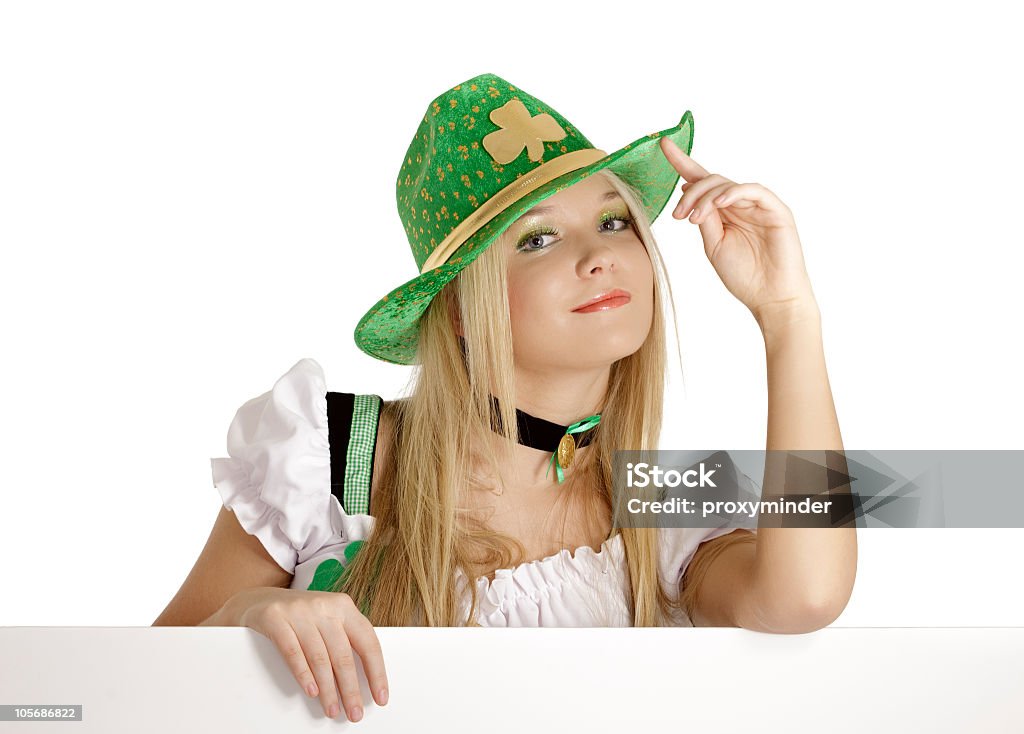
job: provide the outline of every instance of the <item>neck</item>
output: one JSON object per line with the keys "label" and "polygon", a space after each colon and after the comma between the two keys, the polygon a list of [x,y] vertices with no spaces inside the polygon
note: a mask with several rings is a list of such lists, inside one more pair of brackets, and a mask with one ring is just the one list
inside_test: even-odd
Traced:
{"label": "neck", "polygon": [[[517,366],[515,372],[516,408],[538,418],[564,425],[568,425],[601,411],[609,382],[610,367],[559,372],[526,370]],[[522,444],[512,446],[512,463],[503,469],[502,474],[507,485],[526,489],[538,487],[549,493],[553,482],[549,467],[551,452],[533,448]],[[592,449],[589,445],[578,448],[574,465],[583,466]],[[485,438],[498,446],[499,437],[493,432]]]}
{"label": "neck", "polygon": [[600,411],[609,385],[610,367],[606,365],[597,368],[568,370],[555,372],[549,371],[533,371],[516,366],[515,370],[516,408],[534,416],[556,423],[567,425]]}

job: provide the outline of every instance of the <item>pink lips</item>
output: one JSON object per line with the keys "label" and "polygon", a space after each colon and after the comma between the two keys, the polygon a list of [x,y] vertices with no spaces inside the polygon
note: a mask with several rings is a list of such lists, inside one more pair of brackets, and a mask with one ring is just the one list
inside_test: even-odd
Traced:
{"label": "pink lips", "polygon": [[629,292],[616,288],[598,295],[575,308],[572,312],[583,313],[608,310],[630,303],[631,298]]}

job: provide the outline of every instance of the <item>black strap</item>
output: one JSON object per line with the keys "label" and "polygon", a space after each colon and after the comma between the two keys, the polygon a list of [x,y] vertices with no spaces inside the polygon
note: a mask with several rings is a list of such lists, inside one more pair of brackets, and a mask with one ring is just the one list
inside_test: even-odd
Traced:
{"label": "black strap", "polygon": [[326,392],[329,436],[331,477],[331,492],[338,500],[344,509],[344,484],[347,450],[351,434],[351,424],[354,411],[354,394],[333,392]]}
{"label": "black strap", "polygon": [[[534,448],[550,452],[556,451],[569,426],[561,425],[529,414],[517,408],[515,412],[521,444]],[[492,426],[493,430],[500,432],[503,425],[500,414],[500,404],[497,398],[491,395],[492,411]],[[573,434],[578,449],[590,444],[596,434],[596,426],[581,433]]]}
{"label": "black strap", "polygon": [[[354,511],[345,504],[345,484],[347,461],[352,434],[352,427],[355,414],[355,393],[326,392],[326,396],[330,455],[331,491],[345,512],[350,514]],[[378,429],[374,434],[372,445],[369,449],[370,469],[370,486],[371,488],[375,461],[376,445],[379,434],[379,412],[377,418]],[[369,487],[366,488],[367,500],[366,507],[359,508],[358,512],[365,512],[369,506]],[[378,396],[372,396],[375,400],[378,411],[384,402]],[[361,452],[366,447],[360,446]]]}

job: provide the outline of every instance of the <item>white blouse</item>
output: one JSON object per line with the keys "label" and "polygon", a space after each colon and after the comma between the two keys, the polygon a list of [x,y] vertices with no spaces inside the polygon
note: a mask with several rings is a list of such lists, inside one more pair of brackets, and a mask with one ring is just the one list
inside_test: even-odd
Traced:
{"label": "white blouse", "polygon": [[[227,433],[228,458],[211,458],[213,483],[227,508],[235,514],[244,531],[257,537],[281,568],[293,575],[291,589],[308,590],[320,565],[346,565],[345,547],[355,541],[368,539],[376,518],[366,514],[347,514],[331,491],[326,388],[323,370],[315,360],[301,359],[275,383],[271,390],[244,403],[236,413]],[[557,627],[632,626],[627,601],[630,589],[621,534],[616,534],[595,551],[589,545],[495,572],[493,581],[483,576],[475,581],[478,594],[477,622],[488,627]],[[659,579],[670,598],[677,599],[681,580],[700,543],[736,530],[731,528],[660,528]],[[470,603],[465,575],[459,570],[463,617],[468,613]],[[680,626],[693,626],[682,612],[674,622]]]}

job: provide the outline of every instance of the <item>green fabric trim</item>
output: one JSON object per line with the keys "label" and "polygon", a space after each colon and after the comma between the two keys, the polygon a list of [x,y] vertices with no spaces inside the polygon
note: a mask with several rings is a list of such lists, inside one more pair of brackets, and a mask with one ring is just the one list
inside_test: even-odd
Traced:
{"label": "green fabric trim", "polygon": [[378,421],[382,402],[380,397],[375,395],[355,395],[349,444],[347,449],[344,485],[344,508],[347,514],[369,514],[369,504],[373,455],[376,440]]}
{"label": "green fabric trim", "polygon": [[332,588],[337,581],[342,575],[344,568],[339,560],[331,558],[320,563],[317,568],[313,578],[307,590],[320,591],[327,591]]}
{"label": "green fabric trim", "polygon": [[348,544],[343,551],[345,561],[343,565],[338,559],[332,558],[326,559],[318,565],[313,578],[307,590],[328,591],[334,588],[338,581],[345,578],[350,565],[365,541],[355,540]]}

